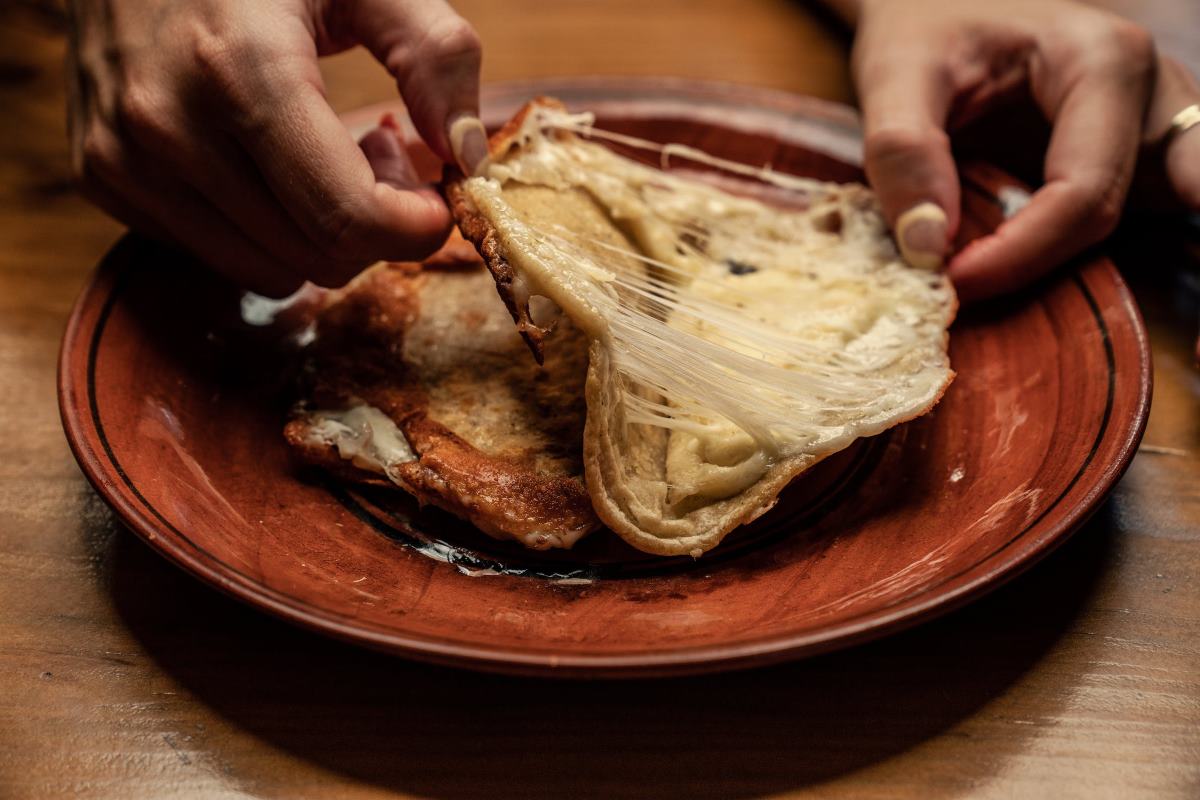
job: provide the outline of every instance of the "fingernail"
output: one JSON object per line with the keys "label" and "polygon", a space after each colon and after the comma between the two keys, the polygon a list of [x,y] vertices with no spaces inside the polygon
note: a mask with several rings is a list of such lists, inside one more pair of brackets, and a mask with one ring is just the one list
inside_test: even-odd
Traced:
{"label": "fingernail", "polygon": [[896,225],[896,238],[905,261],[915,268],[933,271],[941,268],[947,244],[948,221],[945,212],[933,202],[923,202],[900,215]]}
{"label": "fingernail", "polygon": [[486,129],[478,118],[468,113],[456,118],[449,127],[448,136],[453,154],[460,168],[466,176],[478,175],[485,168],[488,157],[488,145]]}

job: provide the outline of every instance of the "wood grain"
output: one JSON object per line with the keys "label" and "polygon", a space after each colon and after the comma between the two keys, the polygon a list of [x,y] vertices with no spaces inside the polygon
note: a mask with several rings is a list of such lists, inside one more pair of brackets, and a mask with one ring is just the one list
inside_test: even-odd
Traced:
{"label": "wood grain", "polygon": [[[1111,247],[1142,301],[1154,345],[1157,391],[1145,445],[1111,500],[1070,544],[1021,580],[951,617],[884,642],[803,663],[745,674],[667,682],[545,684],[414,665],[331,642],[265,618],[195,583],[120,528],[80,475],[61,435],[54,397],[54,361],[66,313],[87,272],[122,230],[76,197],[67,180],[60,67],[65,32],[55,5],[25,1],[0,9],[0,342],[0,797],[749,797],[1195,797],[1200,788],[1200,389],[1191,355],[1197,320],[1194,259],[1176,229],[1130,225]],[[843,44],[801,6],[780,2],[538,3],[459,3],[487,42],[487,78],[604,72],[725,77],[844,100],[848,94]],[[326,70],[331,96],[341,110],[391,96],[390,81],[356,52],[332,60]]]}

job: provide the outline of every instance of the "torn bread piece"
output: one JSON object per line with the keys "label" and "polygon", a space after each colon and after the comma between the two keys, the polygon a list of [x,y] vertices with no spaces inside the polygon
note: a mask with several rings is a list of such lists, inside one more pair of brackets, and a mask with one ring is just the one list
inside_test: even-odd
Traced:
{"label": "torn bread piece", "polygon": [[[569,114],[559,102],[543,98],[533,101],[490,140],[490,164],[480,177],[447,176],[445,192],[462,231],[484,257],[518,329],[539,359],[558,346],[531,306],[537,296],[548,298],[590,338],[584,456],[588,491],[602,520],[635,548],[654,554],[697,556],[717,545],[729,531],[762,515],[792,479],[834,451],[930,410],[953,378],[947,354],[947,330],[958,304],[947,277],[905,264],[896,252],[872,192],[858,184],[829,184],[728,162],[679,145],[661,145],[597,129],[588,114]],[[595,139],[660,152],[663,170],[620,155]],[[718,168],[721,175],[666,170],[668,157]],[[764,186],[785,204],[756,200]]]}
{"label": "torn bread piece", "polygon": [[561,323],[554,353],[540,367],[529,356],[475,251],[459,239],[457,254],[453,242],[423,266],[379,264],[330,297],[317,319],[316,340],[310,345],[303,380],[303,397],[285,428],[286,439],[301,459],[349,480],[400,487],[423,503],[435,505],[467,520],[492,537],[515,540],[533,549],[568,548],[599,524],[584,484],[582,457],[587,340],[566,319]]}

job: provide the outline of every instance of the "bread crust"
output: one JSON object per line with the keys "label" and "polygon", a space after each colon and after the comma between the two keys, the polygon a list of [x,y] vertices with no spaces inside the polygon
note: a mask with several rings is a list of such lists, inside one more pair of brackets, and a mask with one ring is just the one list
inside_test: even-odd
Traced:
{"label": "bread crust", "polygon": [[[300,402],[283,432],[298,459],[345,480],[378,486],[396,485],[424,504],[434,505],[463,518],[493,537],[516,539],[535,549],[568,546],[585,533],[600,527],[582,477],[582,402],[576,399],[582,388],[586,344],[581,339],[573,362],[568,348],[544,368],[521,358],[523,346],[505,322],[484,273],[477,259],[467,265],[450,259],[437,270],[379,265],[333,296],[318,318],[318,337],[309,352]],[[343,410],[363,403],[381,411],[396,425],[418,458],[390,469],[391,480],[340,458],[336,446],[313,435],[321,410]],[[459,308],[456,318],[436,321],[436,328],[418,338],[417,324],[435,324],[421,319],[422,303],[438,299],[440,314]]]}
{"label": "bread crust", "polygon": [[[551,332],[551,328],[537,325],[531,316],[528,294],[519,290],[518,275],[506,257],[495,227],[475,209],[463,187],[466,176],[456,167],[447,167],[440,188],[464,238],[473,243],[493,277],[499,294],[538,364],[544,361],[544,340]],[[539,107],[565,111],[566,107],[554,98],[539,96],[529,102],[488,139],[489,156],[494,159],[501,156],[517,143],[516,138],[527,117]]]}

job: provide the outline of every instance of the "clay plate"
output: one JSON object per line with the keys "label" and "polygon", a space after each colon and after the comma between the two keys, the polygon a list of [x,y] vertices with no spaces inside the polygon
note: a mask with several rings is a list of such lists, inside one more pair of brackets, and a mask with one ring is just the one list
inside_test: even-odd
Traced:
{"label": "clay plate", "polygon": [[[179,254],[128,236],[107,255],[73,311],[60,355],[60,403],[68,439],[88,478],[128,525],[169,559],[226,592],[301,625],[397,654],[467,667],[518,673],[624,676],[714,671],[792,659],[878,637],[954,608],[1007,580],[1044,555],[1088,518],[1126,468],[1143,431],[1151,394],[1147,337],[1131,295],[1109,261],[1093,257],[1015,301],[963,314],[953,329],[951,355],[959,376],[933,414],[853,447],[793,485],[775,510],[701,559],[656,559],[624,548],[602,531],[570,554],[540,555],[492,541],[437,510],[422,510],[396,493],[350,489],[293,467],[280,437],[301,310],[293,309],[268,322],[237,291],[200,271]],[[553,82],[492,87],[485,93],[485,121],[498,124],[534,93],[556,94],[573,108],[594,110],[603,126],[663,141],[683,142],[736,160],[829,179],[858,179],[859,139],[850,110],[790,95],[693,82],[623,80]],[[996,170],[974,166],[965,172],[965,238],[995,227],[1025,191]],[[350,114],[346,123],[360,131],[377,119],[383,107]]]}

